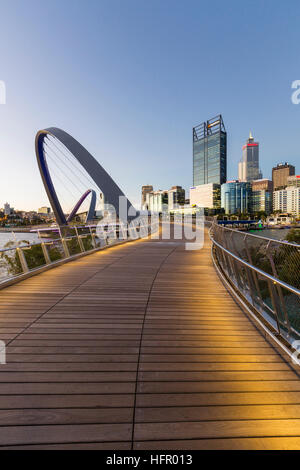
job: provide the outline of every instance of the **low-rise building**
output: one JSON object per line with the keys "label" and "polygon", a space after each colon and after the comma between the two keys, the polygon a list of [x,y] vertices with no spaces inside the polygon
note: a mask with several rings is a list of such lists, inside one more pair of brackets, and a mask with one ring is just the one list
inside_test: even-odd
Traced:
{"label": "low-rise building", "polygon": [[42,215],[46,215],[50,214],[51,210],[51,208],[49,207],[44,206],[38,209],[38,214]]}
{"label": "low-rise building", "polygon": [[296,187],[300,187],[300,175],[292,175],[294,176],[289,176],[287,179],[287,187],[292,187],[290,186]]}
{"label": "low-rise building", "polygon": [[156,191],[153,191],[146,194],[146,196],[145,209],[151,212],[156,212],[160,213],[164,211],[165,211],[168,206],[168,190],[160,190]]}
{"label": "low-rise building", "polygon": [[146,203],[146,195],[149,193],[153,192],[153,186],[151,185],[145,185],[143,186],[142,187],[142,191],[141,204],[141,208],[142,210],[145,209]]}
{"label": "low-rise building", "polygon": [[283,189],[279,190],[275,190],[273,194],[273,211],[276,212],[287,212],[287,191],[286,189]]}
{"label": "low-rise building", "polygon": [[176,209],[177,209],[185,204],[185,190],[180,186],[173,186],[168,192],[168,210],[170,211]]}
{"label": "low-rise building", "polygon": [[14,209],[10,207],[10,204],[6,202],[4,205],[4,214],[7,216],[11,215],[13,213]]}
{"label": "low-rise building", "polygon": [[206,184],[200,185],[190,188],[190,205],[210,209],[221,209],[221,185],[214,183],[210,183]]}
{"label": "low-rise building", "polygon": [[300,187],[294,186],[290,186],[285,189],[274,191],[273,196],[273,210],[291,214],[295,216],[300,216]]}
{"label": "low-rise building", "polygon": [[294,218],[289,215],[291,214],[279,214],[277,215],[273,215],[268,217],[266,221],[268,226],[285,225],[289,225],[294,222]]}
{"label": "low-rise building", "polygon": [[185,190],[180,186],[173,186],[170,190],[166,190],[150,191],[145,194],[145,202],[143,205],[143,209],[148,211],[160,213],[166,211],[172,211],[178,208],[185,205]]}
{"label": "low-rise building", "polygon": [[260,212],[264,212],[268,215],[272,213],[273,201],[273,181],[266,179],[260,179],[252,181],[252,212],[255,213]]}
{"label": "low-rise building", "polygon": [[300,186],[298,187],[293,186],[287,188],[287,212],[288,212],[295,216],[299,216],[300,214]]}

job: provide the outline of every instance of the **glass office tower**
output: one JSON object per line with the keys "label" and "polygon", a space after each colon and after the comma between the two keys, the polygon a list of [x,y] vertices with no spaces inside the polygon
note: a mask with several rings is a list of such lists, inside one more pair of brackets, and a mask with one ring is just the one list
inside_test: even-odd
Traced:
{"label": "glass office tower", "polygon": [[222,117],[223,116],[219,115],[193,128],[193,186],[197,186],[210,183],[220,184],[220,185],[226,182],[227,174],[227,135]]}
{"label": "glass office tower", "polygon": [[234,181],[230,181],[226,183],[221,186],[221,207],[225,210],[225,214],[231,214],[252,213],[252,192],[251,183],[245,182],[240,182],[236,180]]}
{"label": "glass office tower", "polygon": [[261,212],[266,212],[267,215],[270,215],[272,212],[273,198],[273,184],[271,180],[265,179],[258,179],[251,182],[252,190],[252,209],[253,213]]}

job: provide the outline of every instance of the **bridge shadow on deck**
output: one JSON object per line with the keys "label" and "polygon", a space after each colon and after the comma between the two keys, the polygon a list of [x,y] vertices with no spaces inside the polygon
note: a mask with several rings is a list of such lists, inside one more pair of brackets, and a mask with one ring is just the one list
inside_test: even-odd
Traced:
{"label": "bridge shadow on deck", "polygon": [[0,336],[7,344],[7,365],[0,365],[0,448],[39,449],[300,449],[300,382],[297,376],[231,298],[216,274],[210,256],[210,242],[206,239],[205,247],[198,251],[186,251],[182,242],[145,240],[110,248],[61,266],[0,291]]}

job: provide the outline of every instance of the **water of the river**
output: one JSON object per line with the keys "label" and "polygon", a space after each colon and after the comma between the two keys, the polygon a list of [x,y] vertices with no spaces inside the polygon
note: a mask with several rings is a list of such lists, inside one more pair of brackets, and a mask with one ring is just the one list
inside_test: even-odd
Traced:
{"label": "water of the river", "polygon": [[277,240],[284,240],[286,236],[290,229],[265,229],[263,230],[250,230],[249,233],[252,233],[256,235]]}
{"label": "water of the river", "polygon": [[[19,241],[29,241],[31,244],[36,243],[40,243],[41,241],[36,233],[31,233],[27,232],[23,233],[0,232],[0,250],[3,249],[8,242],[13,242],[13,246],[17,246]],[[0,280],[6,279],[9,275],[6,261],[0,259]],[[15,250],[10,250],[4,254],[10,256],[15,256]],[[47,241],[47,239],[43,239],[43,241]]]}
{"label": "water of the river", "polygon": [[0,232],[0,249],[5,247],[6,243],[10,242],[11,241],[15,243],[15,244],[19,241],[25,240],[30,242],[31,243],[39,242],[39,239],[37,234],[33,233],[15,233],[15,234],[11,232]]}

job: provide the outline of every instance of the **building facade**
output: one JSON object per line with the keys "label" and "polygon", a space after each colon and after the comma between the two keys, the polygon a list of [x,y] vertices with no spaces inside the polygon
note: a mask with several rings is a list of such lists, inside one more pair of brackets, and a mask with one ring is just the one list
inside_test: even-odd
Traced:
{"label": "building facade", "polygon": [[276,212],[280,211],[281,212],[287,212],[287,190],[285,189],[280,189],[282,190],[278,190],[274,191],[273,196],[273,211]]}
{"label": "building facade", "polygon": [[230,181],[226,183],[221,186],[221,206],[224,210],[226,214],[243,214],[252,212],[252,190],[250,182],[241,182],[236,180],[234,181]]}
{"label": "building facade", "polygon": [[272,193],[269,192],[264,190],[259,190],[261,191],[252,191],[252,210],[251,210],[253,213],[264,212],[268,215],[272,214],[273,208],[273,198]]}
{"label": "building facade", "polygon": [[143,186],[142,187],[141,205],[141,209],[143,209],[145,208],[146,200],[146,196],[147,194],[152,192],[153,190],[153,186],[151,185],[145,185]]}
{"label": "building facade", "polygon": [[260,179],[252,181],[251,186],[252,186],[252,190],[258,191],[259,190],[265,190],[271,192],[273,191],[273,183],[271,180],[267,179]]}
{"label": "building facade", "polygon": [[227,135],[222,117],[220,114],[218,116],[203,123],[193,128],[193,186],[197,186],[212,183],[221,185],[226,182],[227,174]]}
{"label": "building facade", "polygon": [[221,209],[221,186],[218,184],[210,183],[208,184],[200,185],[190,188],[190,206],[196,206],[211,209]]}
{"label": "building facade", "polygon": [[278,225],[290,225],[293,221],[293,217],[292,217],[287,214],[283,214],[285,213],[281,214],[276,215],[278,216],[273,216],[273,215],[267,218],[267,224],[271,226]]}
{"label": "building facade", "polygon": [[260,212],[264,212],[268,215],[272,214],[273,206],[273,184],[271,180],[265,179],[258,179],[260,180],[255,180],[251,183],[252,189],[252,212],[255,213]]}
{"label": "building facade", "polygon": [[12,213],[13,215],[14,210],[15,209],[11,207],[9,203],[6,202],[4,205],[4,214],[7,216],[11,215]]}
{"label": "building facade", "polygon": [[278,211],[293,215],[294,216],[300,216],[300,187],[291,186],[284,189],[274,191],[273,202],[274,211]]}
{"label": "building facade", "polygon": [[46,215],[50,214],[51,210],[50,207],[42,206],[44,207],[39,208],[38,210],[38,214],[45,215]]}
{"label": "building facade", "polygon": [[156,191],[153,191],[146,194],[146,201],[144,207],[147,210],[151,212],[155,212],[160,213],[164,211],[168,208],[168,198],[169,200],[168,190],[160,190]]}
{"label": "building facade", "polygon": [[273,167],[272,172],[273,190],[275,191],[281,189],[283,189],[287,186],[288,182],[288,177],[290,176],[294,176],[295,174],[295,166],[291,165],[286,162],[287,163],[281,163],[279,164],[275,167]]}
{"label": "building facade", "polygon": [[168,192],[168,211],[179,208],[179,206],[183,206],[185,203],[185,190],[180,186],[173,186]]}
{"label": "building facade", "polygon": [[287,212],[293,215],[294,216],[300,216],[300,187],[290,187],[288,188],[287,189]]}
{"label": "building facade", "polygon": [[150,191],[145,194],[145,202],[142,208],[149,211],[153,212],[157,212],[170,211],[176,209],[185,204],[185,190],[180,186],[173,186],[170,190],[166,190]]}
{"label": "building facade", "polygon": [[238,169],[238,177],[239,181],[244,182],[250,182],[254,180],[260,179],[262,176],[259,167],[259,143],[254,141],[251,131],[248,139],[243,147],[242,152],[243,152],[241,161],[239,162]]}
{"label": "building facade", "polygon": [[290,186],[296,187],[300,187],[300,175],[295,175],[293,176],[289,176],[287,179],[287,187],[292,187]]}

